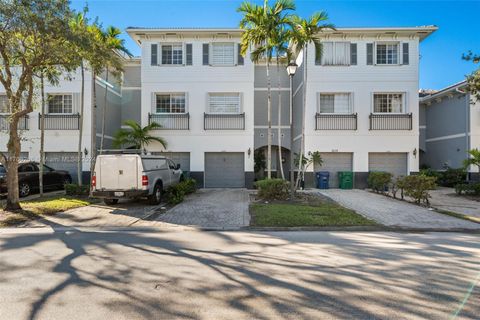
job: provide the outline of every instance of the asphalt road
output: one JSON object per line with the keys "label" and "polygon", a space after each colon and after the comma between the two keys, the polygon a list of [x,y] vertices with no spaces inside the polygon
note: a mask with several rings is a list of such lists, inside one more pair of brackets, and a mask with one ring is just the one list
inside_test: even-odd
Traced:
{"label": "asphalt road", "polygon": [[480,319],[480,236],[472,234],[434,233],[423,234],[328,232],[277,232],[271,233],[172,231],[157,229],[109,231],[69,229],[53,231],[33,229],[0,229],[0,319],[173,319],[177,318],[196,319],[412,319]]}

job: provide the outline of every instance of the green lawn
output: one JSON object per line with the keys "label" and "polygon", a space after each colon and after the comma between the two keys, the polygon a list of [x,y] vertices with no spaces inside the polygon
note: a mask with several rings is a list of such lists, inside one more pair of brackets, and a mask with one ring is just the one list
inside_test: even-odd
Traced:
{"label": "green lawn", "polygon": [[57,196],[53,197],[48,197],[27,201],[21,202],[22,211],[13,213],[0,210],[0,226],[10,226],[14,225],[38,218],[40,216],[50,215],[76,208],[86,206],[92,203],[92,200],[87,198],[77,198],[66,196]]}
{"label": "green lawn", "polygon": [[258,203],[251,205],[250,210],[252,217],[251,226],[260,227],[316,227],[339,226],[372,226],[377,224],[352,211],[334,203],[324,203],[317,205],[295,204],[282,203],[278,204],[262,204]]}

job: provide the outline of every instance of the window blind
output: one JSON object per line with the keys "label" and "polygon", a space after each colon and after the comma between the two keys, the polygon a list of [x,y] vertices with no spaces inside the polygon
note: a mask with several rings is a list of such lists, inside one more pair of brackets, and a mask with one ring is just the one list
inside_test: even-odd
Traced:
{"label": "window blind", "polygon": [[240,94],[236,93],[209,93],[209,102],[208,113],[240,113]]}
{"label": "window blind", "polygon": [[234,44],[232,43],[214,43],[212,46],[212,64],[215,65],[234,65]]}
{"label": "window blind", "polygon": [[322,65],[350,65],[350,42],[323,42],[323,46]]}

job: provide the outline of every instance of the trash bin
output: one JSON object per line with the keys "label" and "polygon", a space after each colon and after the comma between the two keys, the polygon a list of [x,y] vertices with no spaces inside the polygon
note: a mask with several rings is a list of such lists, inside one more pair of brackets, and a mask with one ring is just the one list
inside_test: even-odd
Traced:
{"label": "trash bin", "polygon": [[322,189],[328,189],[329,187],[329,172],[323,171],[319,172],[316,172],[316,182],[317,188]]}
{"label": "trash bin", "polygon": [[340,171],[339,173],[338,171],[339,184],[339,188],[342,189],[353,189],[353,172],[349,171]]}

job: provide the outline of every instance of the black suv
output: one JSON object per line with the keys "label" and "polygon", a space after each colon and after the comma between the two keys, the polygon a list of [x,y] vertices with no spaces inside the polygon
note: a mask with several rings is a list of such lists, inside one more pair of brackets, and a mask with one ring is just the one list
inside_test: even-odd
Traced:
{"label": "black suv", "polygon": [[[25,197],[39,189],[39,164],[36,162],[23,162],[19,164],[18,170],[19,190],[19,197]],[[63,189],[65,184],[71,183],[72,179],[68,171],[60,170],[56,170],[48,166],[44,165],[43,174],[43,179],[44,189]],[[6,171],[4,166],[0,163],[0,192],[3,193],[7,191],[6,180]]]}

